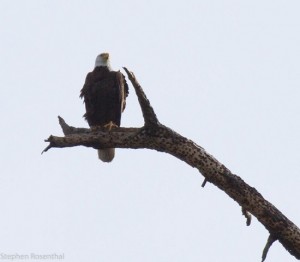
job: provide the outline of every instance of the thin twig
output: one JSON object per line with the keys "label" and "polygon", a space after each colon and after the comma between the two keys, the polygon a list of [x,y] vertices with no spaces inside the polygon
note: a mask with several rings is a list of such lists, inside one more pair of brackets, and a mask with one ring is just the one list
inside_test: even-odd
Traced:
{"label": "thin twig", "polygon": [[246,225],[249,226],[250,226],[251,222],[251,215],[243,206],[242,209],[242,213],[246,218]]}
{"label": "thin twig", "polygon": [[205,178],[201,186],[202,187],[204,188],[206,184],[206,183],[209,181]]}
{"label": "thin twig", "polygon": [[264,262],[267,256],[269,250],[271,246],[277,239],[278,238],[274,237],[271,233],[268,238],[267,242],[263,251],[262,258],[262,262]]}

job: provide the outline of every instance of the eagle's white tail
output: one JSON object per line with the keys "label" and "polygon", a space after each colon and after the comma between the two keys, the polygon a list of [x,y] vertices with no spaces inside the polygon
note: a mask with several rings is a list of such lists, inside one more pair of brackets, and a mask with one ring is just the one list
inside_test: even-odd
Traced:
{"label": "eagle's white tail", "polygon": [[115,148],[108,148],[106,149],[99,149],[98,151],[98,155],[99,159],[103,161],[104,162],[111,162],[113,159],[115,155]]}

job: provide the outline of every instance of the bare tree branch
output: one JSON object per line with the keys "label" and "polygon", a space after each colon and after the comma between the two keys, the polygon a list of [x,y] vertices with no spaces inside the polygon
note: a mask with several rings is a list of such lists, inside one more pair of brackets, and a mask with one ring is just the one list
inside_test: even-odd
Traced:
{"label": "bare tree branch", "polygon": [[123,67],[127,74],[131,82],[134,87],[140,104],[142,111],[145,123],[145,126],[154,126],[158,124],[159,124],[159,122],[153,109],[143,90],[140,85],[136,79],[134,74],[131,72],[125,67]]}
{"label": "bare tree branch", "polygon": [[[250,224],[251,218],[250,213],[256,217],[265,227],[273,238],[268,243],[275,237],[287,250],[292,255],[300,260],[300,231],[298,227],[285,216],[274,206],[269,202],[254,188],[245,183],[240,177],[234,174],[214,157],[206,152],[203,148],[192,141],[182,136],[164,125],[160,124],[149,101],[135,77],[133,73],[124,68],[135,89],[142,110],[145,123],[144,127],[138,128],[115,128],[108,132],[100,129],[95,131],[89,129],[72,127],[68,126],[62,118],[58,119],[65,135],[64,137],[51,136],[45,141],[50,143],[43,152],[47,151],[51,148],[61,148],[78,146],[80,145],[97,149],[102,148],[145,148],[152,149],[170,154],[185,162],[189,165],[198,169],[205,179],[203,186],[208,181],[216,186],[224,192],[242,207],[242,211],[247,219],[247,225]],[[266,255],[271,244],[266,246],[264,253]]]}

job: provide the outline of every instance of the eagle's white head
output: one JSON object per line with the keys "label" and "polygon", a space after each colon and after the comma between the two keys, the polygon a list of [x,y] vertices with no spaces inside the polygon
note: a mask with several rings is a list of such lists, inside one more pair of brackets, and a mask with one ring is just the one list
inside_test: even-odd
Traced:
{"label": "eagle's white head", "polygon": [[109,57],[109,53],[101,53],[101,54],[97,56],[95,63],[95,67],[105,66],[108,67],[109,70],[111,70],[110,60]]}

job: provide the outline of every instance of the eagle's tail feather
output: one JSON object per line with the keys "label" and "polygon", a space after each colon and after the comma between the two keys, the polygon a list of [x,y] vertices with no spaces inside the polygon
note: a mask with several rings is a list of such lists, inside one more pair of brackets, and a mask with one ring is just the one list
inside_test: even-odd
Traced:
{"label": "eagle's tail feather", "polygon": [[106,149],[99,149],[98,151],[98,155],[99,159],[103,161],[104,162],[111,162],[113,159],[115,155],[115,148],[108,148]]}

